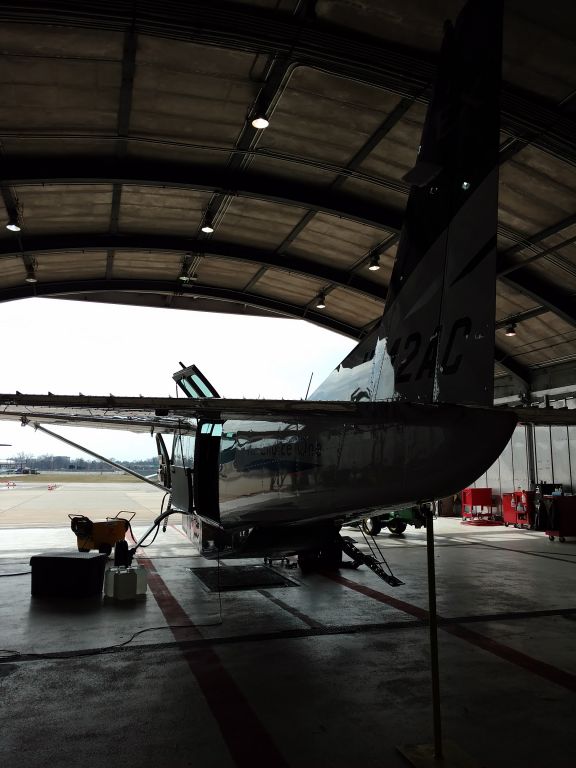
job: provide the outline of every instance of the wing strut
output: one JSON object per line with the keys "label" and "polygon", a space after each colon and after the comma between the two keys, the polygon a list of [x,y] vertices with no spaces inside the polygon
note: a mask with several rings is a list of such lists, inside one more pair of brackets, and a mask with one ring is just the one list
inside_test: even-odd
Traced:
{"label": "wing strut", "polygon": [[169,490],[160,483],[149,478],[133,470],[95,452],[77,443],[49,430],[36,422],[32,422],[26,417],[22,417],[21,422],[23,426],[29,425],[38,430],[86,453],[114,467],[134,476],[143,481],[163,491]]}

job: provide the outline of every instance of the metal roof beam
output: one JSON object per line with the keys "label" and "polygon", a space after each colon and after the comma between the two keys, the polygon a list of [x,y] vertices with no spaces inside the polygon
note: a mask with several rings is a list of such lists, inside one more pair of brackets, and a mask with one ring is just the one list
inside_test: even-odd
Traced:
{"label": "metal roof beam", "polygon": [[[121,84],[118,104],[117,129],[118,140],[116,146],[116,154],[119,159],[126,155],[128,144],[127,140],[131,114],[137,50],[137,36],[131,27],[124,34]],[[122,188],[119,184],[114,183],[110,215],[109,232],[114,235],[118,230]],[[107,253],[106,278],[110,279],[112,275],[114,256],[114,252],[111,248]]]}
{"label": "metal roof beam", "polygon": [[523,390],[530,391],[530,373],[529,369],[518,362],[504,350],[495,343],[494,352],[494,359],[497,364],[513,377],[514,380],[522,386]]}
{"label": "metal roof beam", "polygon": [[[434,79],[437,55],[308,18],[304,27],[300,18],[267,8],[210,0],[197,0],[193,3],[183,3],[179,0],[152,0],[134,5],[133,0],[100,3],[93,0],[77,0],[72,4],[41,1],[32,3],[11,3],[0,6],[0,20],[121,31],[133,26],[138,33],[162,38],[179,40],[289,58],[293,62],[366,83],[408,97],[424,88]],[[530,143],[550,154],[576,164],[576,120],[562,106],[505,83],[502,96],[502,124],[514,136],[535,136]]]}
{"label": "metal roof beam", "polygon": [[[519,251],[526,249],[539,243],[544,240],[561,232],[576,223],[576,214],[573,214],[561,220],[532,235],[524,237],[519,233],[517,233],[519,240],[518,242],[500,252],[499,256],[499,260],[505,260]],[[561,245],[557,245],[556,248],[562,247]]]}
{"label": "metal roof beam", "polygon": [[[414,103],[414,98],[403,98],[387,116],[382,123],[353,157],[343,170],[351,171],[356,170],[406,113]],[[315,215],[316,211],[308,211],[286,237],[278,248],[278,253],[283,253],[303,230]],[[340,188],[348,179],[347,175],[339,174],[329,187],[333,190]]]}
{"label": "metal roof beam", "polygon": [[353,338],[359,338],[361,329],[318,311],[311,310],[307,305],[302,306],[272,298],[219,287],[200,286],[194,284],[185,289],[176,281],[133,279],[97,279],[95,280],[76,280],[47,283],[25,284],[0,290],[0,301],[16,300],[33,296],[57,296],[69,294],[86,294],[87,299],[91,293],[99,293],[104,291],[125,292],[138,292],[160,294],[197,296],[218,301],[232,302],[264,309],[279,315],[306,320],[318,325]]}
{"label": "metal roof beam", "polygon": [[81,156],[52,157],[18,156],[12,155],[2,162],[2,184],[10,186],[56,184],[120,184],[200,190],[209,192],[220,191],[227,194],[266,200],[283,204],[305,207],[393,232],[399,231],[402,224],[403,212],[388,206],[370,202],[347,193],[291,181],[287,178],[277,178],[248,171],[238,173],[226,168],[200,165],[184,165],[178,162],[162,162],[144,159]]}
{"label": "metal roof beam", "polygon": [[[175,252],[185,254],[203,253],[203,255],[223,257],[261,265],[265,269],[270,267],[301,274],[314,278],[326,283],[332,283],[358,292],[383,303],[385,292],[380,285],[357,274],[352,274],[346,270],[340,270],[302,258],[290,255],[280,255],[276,252],[214,240],[206,241],[195,240],[191,238],[143,233],[127,235],[93,234],[88,233],[76,235],[54,235],[27,237],[25,253],[30,257],[38,258],[42,253],[104,251],[114,251]],[[19,254],[10,239],[1,239],[0,244],[0,258]],[[244,290],[250,290],[254,284],[252,279]]]}
{"label": "metal roof beam", "polygon": [[[297,64],[284,56],[272,60],[264,82],[254,102],[249,110],[227,166],[230,172],[241,172],[248,168],[254,157],[253,153],[262,136],[262,131],[252,126],[251,120],[258,114],[270,117],[282,95]],[[213,221],[217,223],[220,215],[224,213],[230,202],[230,195],[226,192],[215,192],[205,212],[210,215]],[[209,239],[211,234],[202,232],[199,227],[198,237],[202,239]]]}
{"label": "metal roof beam", "polygon": [[515,270],[514,276],[501,276],[500,280],[514,289],[529,297],[555,314],[572,326],[576,327],[576,303],[572,295],[559,291],[556,286],[544,281],[538,276],[531,273],[527,268]]}

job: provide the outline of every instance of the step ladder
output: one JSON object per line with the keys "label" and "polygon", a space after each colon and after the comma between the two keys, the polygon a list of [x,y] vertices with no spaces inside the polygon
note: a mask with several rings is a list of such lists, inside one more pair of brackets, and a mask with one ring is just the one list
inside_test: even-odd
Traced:
{"label": "step ladder", "polygon": [[396,587],[405,583],[393,575],[380,549],[374,539],[372,543],[369,542],[366,536],[364,537],[371,551],[371,554],[366,554],[359,549],[352,538],[340,536],[342,551],[350,557],[356,565],[365,565],[389,585]]}

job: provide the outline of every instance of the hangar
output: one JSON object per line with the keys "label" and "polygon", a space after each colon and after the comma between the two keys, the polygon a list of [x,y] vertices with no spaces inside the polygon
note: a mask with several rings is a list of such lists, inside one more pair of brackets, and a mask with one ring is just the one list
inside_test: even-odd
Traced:
{"label": "hangar", "polygon": [[[172,308],[298,317],[359,339],[365,338],[379,320],[388,287],[409,188],[403,179],[414,163],[436,66],[443,19],[457,15],[461,2],[288,2],[91,2],[4,3],[0,9],[3,105],[1,110],[2,186],[6,225],[1,234],[0,302],[38,296]],[[576,388],[574,295],[576,258],[574,87],[574,9],[567,3],[508,2],[505,9],[496,302],[495,391],[497,402],[547,402],[570,408]],[[240,712],[269,765],[313,764],[342,765],[392,763],[389,713],[377,700],[377,692],[395,708],[423,710],[421,680],[412,680],[411,699],[398,691],[423,664],[418,643],[404,654],[402,640],[375,639],[366,629],[367,639],[352,631],[351,646],[376,647],[380,666],[387,666],[386,648],[405,672],[370,689],[373,696],[347,700],[344,687],[337,713],[327,706],[327,687],[317,691],[330,723],[310,713],[297,722],[301,748],[287,745],[287,734],[274,718],[252,717],[255,699],[276,697],[275,716],[291,718],[280,705],[284,690],[293,709],[300,689],[291,687],[283,668],[273,688],[259,680],[250,694],[244,689],[250,666],[237,671],[240,689],[222,681],[230,672],[214,648],[195,639],[193,674],[202,677],[202,663],[215,665],[214,684],[236,699],[232,714],[219,702],[217,727],[202,709],[202,765],[253,764],[255,759],[228,721]],[[451,714],[471,753],[488,707],[490,729],[520,727],[494,703],[504,694],[510,711],[534,692],[535,710],[549,705],[556,724],[563,723],[574,678],[565,638],[572,608],[563,589],[530,599],[517,579],[519,571],[536,591],[547,574],[527,567],[505,575],[511,561],[501,560],[498,581],[507,583],[511,604],[502,608],[500,622],[549,622],[540,632],[554,635],[556,663],[540,647],[524,655],[525,636],[509,654],[517,663],[509,679],[490,656],[488,668],[475,656],[475,670],[508,678],[522,696],[495,687],[467,720],[461,689],[451,688],[455,706]],[[507,471],[513,488],[537,480],[561,483],[572,493],[576,435],[569,426],[535,429],[532,465],[526,439],[513,441],[484,484],[497,487]],[[537,547],[525,561],[550,564],[561,587],[568,583],[571,550],[544,553]],[[331,675],[355,686],[354,665],[337,641],[330,647]],[[480,748],[481,760],[495,766],[511,761],[512,741],[503,736]],[[334,745],[347,722],[356,733],[369,721],[371,734],[340,757]],[[145,735],[151,751],[135,751],[134,760],[146,765],[162,764],[160,741]],[[542,748],[528,739],[521,752],[524,765],[542,765]],[[560,747],[552,765],[571,765],[568,738],[550,730]],[[191,742],[180,742],[171,766],[195,761]],[[30,749],[7,765],[41,765],[47,756]],[[307,619],[309,637],[324,626],[343,626],[339,610],[330,620]],[[321,665],[322,648],[304,659],[293,646],[291,664]],[[104,734],[83,744],[83,763],[96,744],[113,754]],[[271,665],[276,650],[260,636],[254,639]],[[469,661],[454,648],[454,666],[461,673]],[[509,630],[495,623],[492,650]],[[516,671],[522,666],[538,677],[537,686]],[[187,704],[168,702],[163,719]],[[487,653],[488,640],[476,640],[474,653]],[[299,621],[306,612],[292,604],[290,616]],[[73,732],[59,722],[55,729],[63,739]],[[345,612],[348,598],[330,594]],[[190,729],[195,713],[188,711],[184,729]],[[141,679],[150,664],[139,658]],[[480,616],[491,614],[487,595]],[[50,760],[65,759],[52,747]],[[218,741],[217,753],[210,756],[209,744]],[[87,662],[74,660],[76,675]]]}

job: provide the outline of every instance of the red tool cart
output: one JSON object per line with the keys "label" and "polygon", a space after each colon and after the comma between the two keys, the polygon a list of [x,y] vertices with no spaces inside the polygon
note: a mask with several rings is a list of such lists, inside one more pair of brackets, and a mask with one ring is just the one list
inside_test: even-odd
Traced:
{"label": "red tool cart", "polygon": [[484,487],[466,488],[462,491],[462,522],[474,525],[493,525],[502,522],[496,520],[493,507],[492,489]]}
{"label": "red tool cart", "polygon": [[533,528],[535,516],[535,506],[534,502],[535,492],[533,491],[517,490],[511,493],[506,493],[502,495],[502,509],[504,525],[507,526],[511,524],[515,527],[519,528],[524,527]]}
{"label": "red tool cart", "polygon": [[560,542],[564,542],[566,536],[576,536],[576,496],[544,496],[541,503],[545,506],[547,514],[547,519],[546,534],[552,542],[556,536]]}

